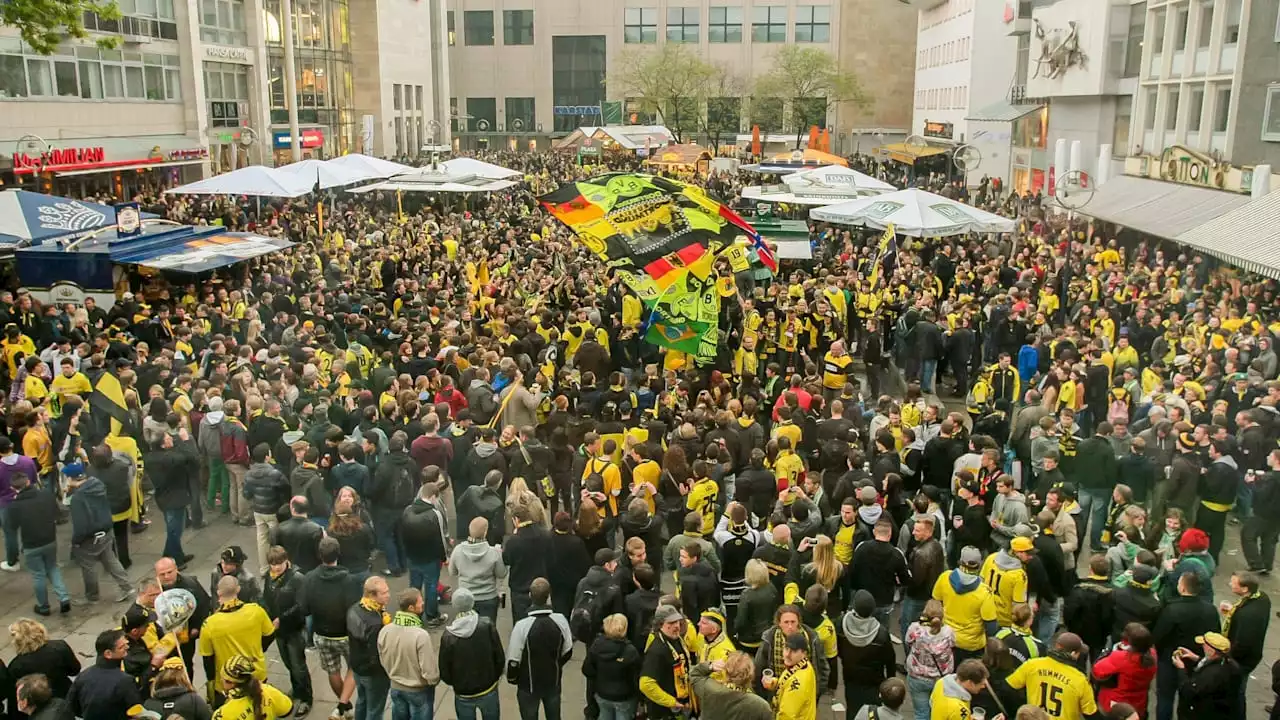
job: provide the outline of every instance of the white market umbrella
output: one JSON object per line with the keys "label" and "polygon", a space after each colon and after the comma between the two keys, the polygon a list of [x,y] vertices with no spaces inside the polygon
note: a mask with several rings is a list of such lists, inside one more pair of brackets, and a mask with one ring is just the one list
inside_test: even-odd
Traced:
{"label": "white market umbrella", "polygon": [[892,192],[898,189],[895,186],[855,170],[839,165],[830,165],[786,175],[782,180],[797,196],[834,196],[838,195],[853,196],[864,194]]}
{"label": "white market umbrella", "polygon": [[497,191],[512,187],[517,184],[508,180],[497,180],[481,177],[474,174],[447,171],[441,165],[414,169],[391,178],[386,181],[352,189],[351,192],[360,193],[378,190],[429,193],[464,193]]}
{"label": "white market umbrella", "polygon": [[337,166],[354,170],[364,175],[363,180],[387,178],[414,169],[410,166],[358,153],[352,153],[327,160],[326,163],[332,166]]}
{"label": "white market umbrella", "polygon": [[315,183],[314,176],[310,180],[291,174],[283,173],[276,169],[256,165],[242,168],[210,178],[167,190],[168,194],[213,195],[240,195],[293,198],[308,194],[312,191]]}
{"label": "white market umbrella", "polygon": [[475,175],[481,178],[492,180],[504,180],[523,177],[522,172],[506,168],[490,163],[467,157],[458,157],[439,163],[440,167],[450,172]]}
{"label": "white market umbrella", "polygon": [[864,226],[883,229],[892,223],[897,234],[916,237],[942,237],[974,232],[1013,232],[1015,224],[1013,220],[978,209],[972,206],[915,188],[862,198],[834,205],[811,209],[809,215],[812,219],[832,223]]}
{"label": "white market umbrella", "polygon": [[307,159],[276,168],[278,172],[308,181],[313,189],[318,182],[320,189],[339,188],[372,179],[368,175],[354,168],[331,164],[330,161]]}

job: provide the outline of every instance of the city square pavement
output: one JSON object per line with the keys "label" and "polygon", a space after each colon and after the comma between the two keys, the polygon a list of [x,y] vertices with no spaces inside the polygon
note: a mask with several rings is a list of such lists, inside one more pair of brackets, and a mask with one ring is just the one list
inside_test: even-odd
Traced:
{"label": "city square pavement", "polygon": [[[27,572],[0,573],[0,623],[5,627],[21,617],[33,617],[45,623],[52,638],[65,638],[87,668],[92,664],[94,640],[100,631],[117,626],[127,603],[113,603],[105,597],[97,603],[85,602],[80,571],[68,558],[69,525],[59,526],[59,559],[65,581],[73,597],[73,608],[69,614],[40,618],[33,614],[32,580]],[[250,557],[250,567],[257,563],[254,529],[232,525],[226,518],[217,515],[213,522],[200,530],[188,530],[183,538],[186,551],[195,556],[187,572],[206,584],[222,548],[233,543],[242,546]],[[134,564],[129,574],[135,582],[150,573],[163,548],[163,520],[153,511],[154,523],[146,532],[131,536],[130,549]],[[1249,719],[1265,718],[1264,706],[1272,704],[1276,696],[1270,691],[1270,664],[1280,657],[1280,643],[1274,642],[1275,632],[1270,633],[1263,663],[1255,672],[1249,686]],[[586,649],[579,643],[563,674],[562,717],[582,718],[584,686],[580,665]],[[1229,527],[1230,540],[1223,555],[1223,567],[1215,579],[1215,602],[1230,599],[1227,583],[1230,571],[1244,566],[1239,550],[1238,526]],[[336,702],[313,650],[307,653],[317,702],[309,717],[326,719]],[[268,650],[269,683],[287,692],[289,688],[288,674],[275,649]],[[440,684],[436,697],[436,717],[443,720],[456,718],[451,690]],[[504,681],[499,684],[503,717],[518,717],[514,688]],[[7,632],[0,635],[0,656],[8,661],[13,655],[12,641]],[[510,609],[501,609],[499,626],[504,643],[511,630]],[[1280,597],[1280,584],[1275,577],[1264,578],[1263,589],[1274,597]],[[821,702],[819,716],[823,720],[842,719],[845,713],[833,713],[828,702]],[[393,596],[408,584],[406,577],[389,578]],[[110,579],[103,579],[102,596],[114,595]],[[197,687],[203,680],[203,668],[196,669]],[[376,560],[375,569],[385,568],[381,559]],[[662,573],[669,585],[671,573]],[[438,639],[441,629],[431,632]]]}

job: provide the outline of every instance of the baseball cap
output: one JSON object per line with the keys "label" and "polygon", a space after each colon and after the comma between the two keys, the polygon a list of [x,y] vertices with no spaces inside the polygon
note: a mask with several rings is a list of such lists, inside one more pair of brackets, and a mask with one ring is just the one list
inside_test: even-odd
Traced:
{"label": "baseball cap", "polygon": [[959,562],[960,566],[965,567],[972,568],[980,566],[982,562],[982,554],[978,548],[971,546],[966,546],[960,551]]}
{"label": "baseball cap", "polygon": [[786,642],[786,649],[793,651],[809,651],[809,646],[808,641],[804,632],[794,632],[787,637]]}
{"label": "baseball cap", "polygon": [[1231,643],[1226,637],[1219,633],[1215,632],[1209,632],[1195,638],[1196,643],[1207,645],[1221,652],[1229,652],[1231,647]]}
{"label": "baseball cap", "polygon": [[1034,546],[1031,539],[1024,537],[1016,537],[1012,539],[1010,546],[1014,552],[1024,552],[1031,551]]}
{"label": "baseball cap", "polygon": [[243,565],[247,557],[244,550],[240,546],[232,545],[224,549],[221,554],[222,561],[239,565]]}
{"label": "baseball cap", "polygon": [[594,556],[594,561],[597,566],[602,566],[610,562],[617,560],[617,554],[613,549],[607,548],[602,548],[597,550]]}

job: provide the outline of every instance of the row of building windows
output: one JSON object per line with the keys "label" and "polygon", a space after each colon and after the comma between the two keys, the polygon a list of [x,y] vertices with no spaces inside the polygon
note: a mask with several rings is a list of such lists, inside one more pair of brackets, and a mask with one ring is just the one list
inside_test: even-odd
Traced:
{"label": "row of building windows", "polygon": [[238,127],[248,123],[249,116],[250,82],[248,66],[233,63],[205,62],[203,66],[204,86],[210,125],[214,127]]}
{"label": "row of building windows", "polygon": [[968,108],[968,86],[962,86],[928,89],[918,89],[915,93],[915,109],[935,109],[942,110],[959,109],[963,110]]}
{"label": "row of building windows", "polygon": [[181,99],[179,56],[100,49],[95,46],[79,47],[63,44],[50,56],[40,55],[15,38],[0,38],[0,99],[47,97],[90,99],[126,99],[160,101],[175,101]]}
{"label": "row of building windows", "polygon": [[[713,43],[741,43],[744,38],[744,8],[737,6],[716,6],[708,8],[707,41]],[[797,6],[793,42],[806,43],[830,43],[831,21],[829,5]],[[761,43],[782,43],[787,41],[788,29],[787,7],[783,6],[758,6],[753,8],[750,29],[751,41]],[[702,27],[701,9],[696,7],[669,7],[663,29],[667,41],[675,43],[701,43]],[[624,42],[631,44],[655,44],[659,36],[659,13],[657,8],[625,8],[624,13]],[[494,10],[463,11],[463,44],[469,46],[491,46],[496,44]],[[532,10],[503,10],[503,45],[532,45],[534,22]],[[456,22],[454,12],[449,10],[447,17],[449,45],[456,45]],[[230,0],[201,0],[205,2],[226,2]]]}
{"label": "row of building windows", "polygon": [[1214,102],[1209,127],[1212,133],[1224,133],[1228,131],[1231,94],[1231,83],[1210,83],[1188,87],[1186,94],[1180,86],[1171,86],[1164,88],[1163,106],[1158,106],[1161,88],[1149,87],[1145,89],[1144,131],[1155,131],[1157,123],[1157,113],[1162,107],[1164,114],[1162,128],[1166,133],[1179,128],[1179,118],[1185,114],[1185,128],[1188,133],[1199,133],[1204,125],[1206,96],[1211,92]]}
{"label": "row of building windows", "polygon": [[[829,5],[808,5],[796,7],[794,43],[825,43],[830,41],[831,18]],[[751,27],[751,41],[758,43],[782,43],[787,41],[787,6],[756,6],[752,8]],[[744,35],[744,14],[742,6],[715,6],[709,8],[707,40],[711,43],[741,43]],[[666,12],[665,35],[667,42],[684,43],[701,43],[701,15],[699,7],[669,7]],[[658,42],[658,11],[654,8],[626,8],[624,12],[624,42],[631,44],[650,44]]]}
{"label": "row of building windows", "polygon": [[922,70],[937,67],[951,63],[965,61],[969,59],[971,37],[965,37],[950,41],[931,47],[918,50],[917,69]]}
{"label": "row of building windows", "polygon": [[203,42],[235,46],[248,46],[247,34],[244,16],[244,0],[200,0],[200,37]]}
{"label": "row of building windows", "polygon": [[411,85],[393,84],[393,110],[422,111],[423,107],[424,87],[420,85]]}
{"label": "row of building windows", "polygon": [[[504,102],[504,122],[498,123],[497,98],[466,98],[466,113],[468,117],[460,128],[455,120],[453,127],[453,131],[482,132],[507,132],[532,132],[536,130],[535,97],[505,97]],[[450,98],[451,111],[456,117],[458,105],[458,98]]]}
{"label": "row of building windows", "polygon": [[973,11],[976,0],[946,0],[945,3],[921,12],[919,20],[919,30],[924,30],[949,21],[955,18]]}
{"label": "row of building windows", "polygon": [[[494,12],[490,10],[463,11],[463,41],[466,46],[493,46],[496,40],[494,18]],[[533,45],[534,22],[533,10],[503,10],[503,45]],[[448,44],[456,45],[456,28],[454,11],[448,11],[447,18]]]}

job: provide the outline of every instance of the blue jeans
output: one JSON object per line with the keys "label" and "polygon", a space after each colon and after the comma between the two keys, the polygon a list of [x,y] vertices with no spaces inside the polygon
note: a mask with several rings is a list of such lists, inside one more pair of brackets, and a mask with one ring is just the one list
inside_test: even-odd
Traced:
{"label": "blue jeans", "polygon": [[900,637],[905,641],[907,635],[907,631],[911,623],[918,621],[923,611],[925,605],[925,601],[912,598],[909,596],[904,595],[901,606],[900,627]]}
{"label": "blue jeans", "polygon": [[914,716],[914,720],[930,720],[931,706],[931,694],[937,680],[929,678],[919,678],[912,676],[907,676],[907,682],[908,690],[911,698]]}
{"label": "blue jeans", "polygon": [[187,511],[185,507],[163,511],[165,523],[165,542],[162,555],[174,559],[176,563],[181,564],[185,555],[181,543],[182,536],[186,521]]}
{"label": "blue jeans", "polygon": [[439,604],[438,587],[441,571],[441,563],[437,561],[426,563],[409,565],[410,581],[410,587],[419,589],[423,593],[425,600],[425,620],[439,617]]}
{"label": "blue jeans", "polygon": [[403,556],[396,530],[400,516],[399,512],[375,509],[373,517],[375,536],[377,546],[385,555],[388,572],[396,573],[404,570]]}
{"label": "blue jeans", "polygon": [[37,606],[42,609],[50,609],[47,584],[51,583],[60,603],[70,603],[71,597],[63,580],[56,558],[56,543],[51,543],[40,547],[24,549],[23,556],[27,568],[33,577]]}
{"label": "blue jeans", "polygon": [[0,523],[3,527],[3,534],[5,550],[5,561],[11,565],[17,565],[19,560],[19,553],[21,545],[19,533],[16,521],[11,518],[9,508],[0,509]]}
{"label": "blue jeans", "polygon": [[634,720],[637,710],[638,700],[622,701],[616,701],[608,700],[596,695],[596,699],[599,709],[598,720]]}
{"label": "blue jeans", "polygon": [[391,689],[389,695],[391,703],[392,720],[432,720],[434,711],[435,686],[427,686],[423,689],[418,691]]}
{"label": "blue jeans", "polygon": [[[1082,514],[1087,517],[1090,525],[1089,530],[1089,537],[1092,547],[1096,550],[1101,549],[1101,536],[1105,526],[1111,498],[1111,490],[1099,489],[1082,489],[1079,492],[1078,502],[1081,508]],[[1083,554],[1084,549],[1082,546],[1078,554]]]}
{"label": "blue jeans", "polygon": [[1177,692],[1179,680],[1179,675],[1170,658],[1161,656],[1157,662],[1156,689],[1156,720],[1173,720],[1177,702]]}
{"label": "blue jeans", "polygon": [[383,720],[390,684],[390,679],[385,675],[365,675],[355,674],[357,697],[354,709],[355,720]]}
{"label": "blue jeans", "polygon": [[920,383],[922,392],[929,393],[933,393],[938,363],[937,359],[925,359],[921,361],[921,379]]}
{"label": "blue jeans", "polygon": [[458,720],[475,720],[477,711],[479,713],[481,720],[499,720],[500,714],[500,706],[498,692],[496,688],[482,695],[474,697],[463,697],[455,694],[455,713]]}
{"label": "blue jeans", "polygon": [[1060,598],[1051,605],[1047,605],[1042,601],[1036,619],[1035,636],[1048,646],[1051,646],[1051,641],[1058,625],[1061,621],[1063,605],[1063,600]]}
{"label": "blue jeans", "polygon": [[1237,496],[1235,510],[1238,519],[1242,521],[1251,517],[1253,513],[1254,486],[1241,480],[1238,484]]}
{"label": "blue jeans", "polygon": [[323,529],[327,530],[329,517],[311,517],[310,520],[318,525]]}

